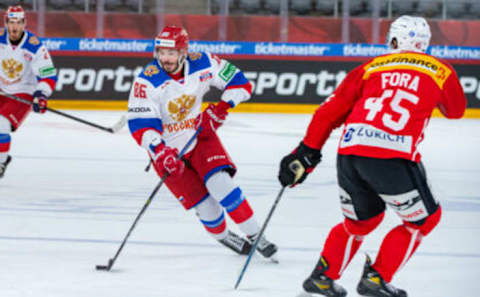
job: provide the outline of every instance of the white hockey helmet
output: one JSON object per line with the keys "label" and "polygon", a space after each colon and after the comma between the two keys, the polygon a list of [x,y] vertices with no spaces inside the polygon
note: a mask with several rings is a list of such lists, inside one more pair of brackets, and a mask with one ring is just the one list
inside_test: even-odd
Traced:
{"label": "white hockey helmet", "polygon": [[[392,52],[405,51],[425,52],[426,51],[430,41],[431,35],[430,27],[424,18],[404,15],[398,18],[391,24],[387,37],[387,45]],[[396,42],[396,48],[392,48],[392,42],[395,38]]]}

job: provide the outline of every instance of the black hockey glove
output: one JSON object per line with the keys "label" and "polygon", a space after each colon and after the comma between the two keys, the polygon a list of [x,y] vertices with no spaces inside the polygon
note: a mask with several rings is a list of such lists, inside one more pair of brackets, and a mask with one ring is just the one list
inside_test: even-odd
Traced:
{"label": "black hockey glove", "polygon": [[320,150],[309,148],[302,141],[294,151],[283,158],[280,164],[280,168],[278,178],[283,187],[290,186],[292,187],[303,182],[306,178],[308,174],[312,172],[315,167],[321,160],[321,155]]}

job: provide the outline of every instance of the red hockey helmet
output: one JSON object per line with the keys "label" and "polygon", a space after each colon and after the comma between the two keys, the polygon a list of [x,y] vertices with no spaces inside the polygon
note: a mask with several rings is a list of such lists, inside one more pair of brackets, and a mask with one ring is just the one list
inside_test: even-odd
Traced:
{"label": "red hockey helmet", "polygon": [[188,45],[189,39],[187,32],[184,28],[175,26],[167,26],[156,36],[154,45],[155,51],[159,48],[174,49],[180,50],[184,49],[188,49]]}
{"label": "red hockey helmet", "polygon": [[17,6],[9,6],[6,11],[4,18],[5,23],[7,22],[9,18],[14,18],[21,19],[25,22],[26,22],[25,15],[25,13],[23,9],[20,5],[15,5]]}

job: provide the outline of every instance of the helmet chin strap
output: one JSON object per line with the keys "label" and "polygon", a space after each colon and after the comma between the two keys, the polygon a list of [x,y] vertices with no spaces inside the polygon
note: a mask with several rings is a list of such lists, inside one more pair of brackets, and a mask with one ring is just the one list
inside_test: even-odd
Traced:
{"label": "helmet chin strap", "polygon": [[171,73],[176,74],[183,69],[183,65],[185,61],[186,57],[186,56],[187,55],[184,54],[180,55],[177,61],[178,66],[177,67],[177,68]]}

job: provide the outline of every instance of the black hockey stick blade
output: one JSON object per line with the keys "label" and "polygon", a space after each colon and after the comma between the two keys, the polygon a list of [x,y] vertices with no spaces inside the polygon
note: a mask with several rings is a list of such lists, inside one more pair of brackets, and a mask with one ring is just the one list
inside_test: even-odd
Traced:
{"label": "black hockey stick blade", "polygon": [[96,265],[96,270],[102,271],[106,270],[104,271],[110,271],[111,268],[113,263],[113,259],[109,259],[108,264],[109,265]]}
{"label": "black hockey stick blade", "polygon": [[96,265],[96,270],[107,270],[107,271],[109,270],[107,265]]}

